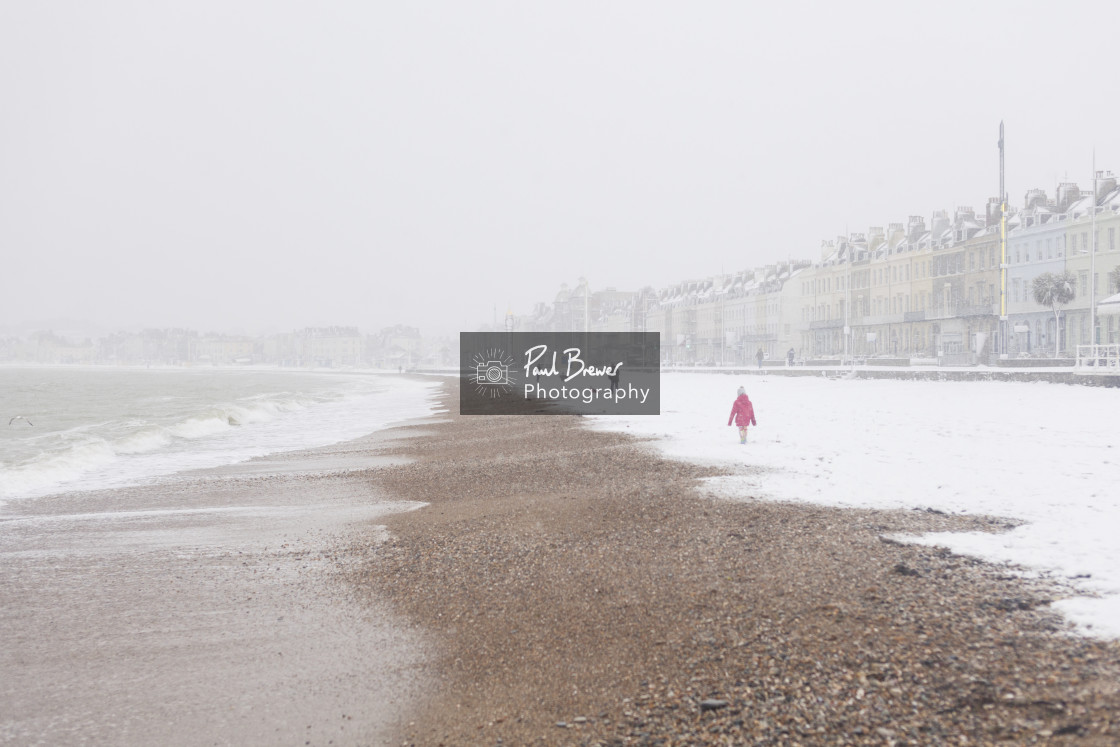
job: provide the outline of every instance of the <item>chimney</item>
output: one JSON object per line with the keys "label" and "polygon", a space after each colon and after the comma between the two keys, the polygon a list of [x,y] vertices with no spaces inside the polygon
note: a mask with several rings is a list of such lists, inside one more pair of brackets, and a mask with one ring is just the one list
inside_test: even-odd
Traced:
{"label": "chimney", "polygon": [[[1076,183],[1065,182],[1058,185],[1056,196],[1056,208],[1058,212],[1066,212],[1073,203],[1080,199],[1081,193]],[[1032,192],[1042,191],[1040,190],[1032,190],[1028,195],[1028,203],[1027,207],[1030,207],[1029,199]]]}
{"label": "chimney", "polygon": [[890,223],[888,226],[887,236],[886,238],[890,251],[894,251],[900,248],[905,241],[905,233],[903,223]]}
{"label": "chimney", "polygon": [[[1045,190],[1036,188],[1027,191],[1024,198],[1024,209],[1029,210],[1036,206],[1046,206],[1048,201]],[[1061,190],[1059,186],[1059,195]],[[1073,185],[1075,189],[1077,185]]]}
{"label": "chimney", "polygon": [[1117,188],[1117,180],[1112,172],[1105,172],[1097,171],[1097,204],[1100,204],[1101,200]]}
{"label": "chimney", "polygon": [[947,211],[941,210],[933,212],[931,220],[931,231],[933,241],[938,241],[942,233],[948,229],[951,225],[949,220]]}
{"label": "chimney", "polygon": [[866,242],[866,246],[869,252],[874,252],[885,243],[884,234],[884,229],[880,226],[873,226],[868,229]]}
{"label": "chimney", "polygon": [[911,243],[916,243],[921,236],[926,230],[924,218],[920,216],[909,216],[908,220],[907,235],[907,240]]}
{"label": "chimney", "polygon": [[989,198],[986,206],[985,223],[985,227],[991,227],[999,224],[1000,218],[1000,201],[998,197]]}

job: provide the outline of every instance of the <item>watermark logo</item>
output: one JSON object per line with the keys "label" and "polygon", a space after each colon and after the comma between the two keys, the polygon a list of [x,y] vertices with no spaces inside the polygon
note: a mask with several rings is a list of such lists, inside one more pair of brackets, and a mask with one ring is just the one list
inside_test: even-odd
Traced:
{"label": "watermark logo", "polygon": [[465,414],[659,414],[660,370],[660,336],[656,333],[532,333],[507,331],[488,333],[460,333],[460,413]]}
{"label": "watermark logo", "polygon": [[478,395],[485,398],[494,399],[512,393],[515,382],[511,375],[511,368],[514,364],[514,359],[499,348],[490,348],[473,356],[474,374],[472,382]]}

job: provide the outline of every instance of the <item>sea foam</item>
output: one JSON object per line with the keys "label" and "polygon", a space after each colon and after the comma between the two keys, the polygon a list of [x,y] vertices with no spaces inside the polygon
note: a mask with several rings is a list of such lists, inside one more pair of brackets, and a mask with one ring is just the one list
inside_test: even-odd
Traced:
{"label": "sea foam", "polygon": [[[183,470],[220,466],[276,452],[321,446],[359,436],[395,421],[424,416],[432,411],[429,400],[434,384],[381,377],[284,373],[250,379],[220,372],[205,378],[206,387],[197,386],[197,379],[167,377],[158,383],[180,387],[178,396],[150,395],[130,402],[123,383],[104,376],[101,385],[114,390],[75,402],[89,412],[65,411],[71,423],[52,431],[50,415],[41,418],[44,427],[3,434],[8,438],[0,444],[0,499],[37,497],[63,491],[98,489],[148,481]],[[305,386],[305,390],[251,391],[252,385],[274,388],[277,376]],[[107,419],[102,416],[115,406],[128,411],[127,416]]]}

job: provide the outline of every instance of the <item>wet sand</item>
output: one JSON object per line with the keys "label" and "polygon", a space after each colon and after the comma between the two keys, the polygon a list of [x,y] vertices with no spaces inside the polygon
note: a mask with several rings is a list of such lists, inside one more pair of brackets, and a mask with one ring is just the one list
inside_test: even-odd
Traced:
{"label": "wet sand", "polygon": [[359,603],[337,577],[354,560],[337,548],[367,548],[384,537],[377,524],[386,513],[415,507],[388,500],[352,469],[393,462],[369,455],[391,443],[392,431],[345,445],[183,476],[166,485],[58,496],[7,504],[0,524],[0,744],[180,745],[373,744],[429,689],[416,676],[427,647],[422,637],[395,624],[385,607],[367,599]]}
{"label": "wet sand", "polygon": [[[909,511],[877,512],[706,497],[697,490],[698,478],[716,471],[666,460],[624,435],[585,431],[575,416],[451,417],[432,434],[400,444],[411,463],[370,472],[370,483],[400,499],[429,502],[424,510],[385,518],[391,539],[366,551],[350,580],[371,605],[387,602],[434,646],[422,669],[435,686],[392,743],[427,745],[815,744],[1120,744],[1120,644],[1073,636],[1048,606],[1064,589],[936,548],[899,544],[884,537],[890,533],[959,530],[1002,531],[1009,526],[1000,519]],[[456,412],[453,388],[447,406]]]}

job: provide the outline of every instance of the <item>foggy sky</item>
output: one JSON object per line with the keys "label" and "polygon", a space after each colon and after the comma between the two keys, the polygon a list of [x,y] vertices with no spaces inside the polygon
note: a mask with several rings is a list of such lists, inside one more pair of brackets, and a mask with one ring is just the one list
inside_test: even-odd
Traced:
{"label": "foggy sky", "polygon": [[1120,15],[1112,2],[940,4],[826,3],[163,2],[0,2],[0,326],[63,315],[102,323],[259,332],[318,324],[419,325],[426,334],[470,330],[508,308],[518,315],[584,275],[595,288],[658,285],[794,258],[820,258],[820,240],[966,204],[979,210],[998,192],[998,124],[1007,121],[1007,188],[1014,205],[1030,187],[1053,188],[1067,178],[1088,186],[1095,146],[1097,168],[1120,171],[1120,105],[1116,31]]}

